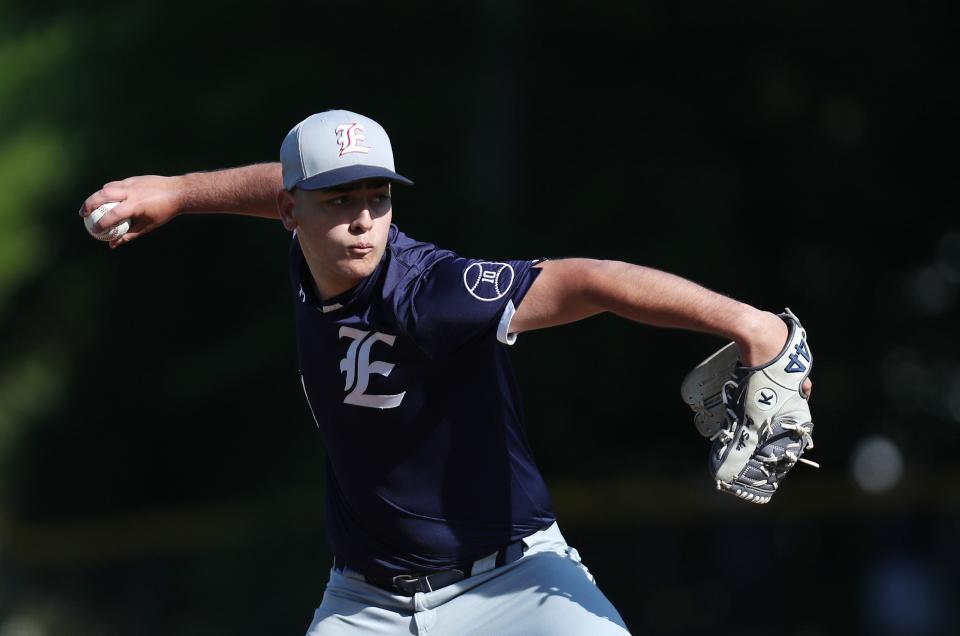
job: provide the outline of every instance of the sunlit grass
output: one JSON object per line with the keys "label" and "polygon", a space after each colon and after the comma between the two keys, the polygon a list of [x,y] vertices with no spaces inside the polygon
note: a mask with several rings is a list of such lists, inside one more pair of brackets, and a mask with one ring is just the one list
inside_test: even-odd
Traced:
{"label": "sunlit grass", "polygon": [[[67,139],[72,138],[69,122],[57,118],[44,104],[55,105],[59,84],[55,79],[62,76],[75,48],[71,30],[64,21],[27,27],[13,19],[0,28],[0,323],[13,314],[15,308],[12,304],[18,293],[34,285],[57,252],[57,233],[51,231],[50,206],[68,185],[71,165]],[[15,449],[26,424],[59,405],[58,396],[64,385],[64,364],[50,347],[18,347],[16,352],[6,345],[0,353],[0,475]],[[8,345],[16,341],[16,333],[4,333]],[[0,15],[7,3],[0,1]]]}
{"label": "sunlit grass", "polygon": [[23,97],[25,92],[35,90],[38,78],[56,76],[58,70],[69,57],[72,47],[71,31],[63,23],[56,23],[39,30],[22,34],[12,37],[8,34],[0,38],[0,113],[12,110]]}
{"label": "sunlit grass", "polygon": [[48,256],[50,245],[44,241],[44,225],[47,221],[40,212],[51,190],[57,188],[58,168],[64,165],[67,153],[54,134],[44,131],[29,131],[0,145],[0,315],[4,310],[7,300],[18,284],[33,275]]}

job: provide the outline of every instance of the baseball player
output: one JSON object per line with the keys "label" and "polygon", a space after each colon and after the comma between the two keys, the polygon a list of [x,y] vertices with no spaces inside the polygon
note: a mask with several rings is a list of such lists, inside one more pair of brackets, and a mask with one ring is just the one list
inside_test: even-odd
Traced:
{"label": "baseball player", "polygon": [[334,559],[323,598],[306,633],[310,636],[377,634],[490,634],[599,635],[628,633],[624,622],[561,533],[545,483],[526,439],[508,349],[522,333],[609,312],[647,324],[712,333],[736,342],[744,365],[761,365],[782,355],[792,328],[789,321],[715,293],[672,274],[626,263],[583,259],[495,261],[465,257],[404,235],[393,223],[392,190],[413,183],[396,171],[390,141],[384,129],[370,118],[342,109],[312,114],[289,131],[280,148],[280,162],[174,177],[141,176],[107,184],[87,199],[80,213],[86,215],[108,200],[121,202],[98,223],[102,230],[129,219],[132,229],[110,245],[121,246],[183,213],[226,210],[278,219],[292,232],[289,267],[302,388],[326,448],[326,531]]}

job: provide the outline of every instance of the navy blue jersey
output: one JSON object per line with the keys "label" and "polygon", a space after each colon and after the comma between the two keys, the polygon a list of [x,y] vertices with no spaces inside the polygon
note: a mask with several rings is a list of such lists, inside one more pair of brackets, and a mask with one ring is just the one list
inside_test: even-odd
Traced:
{"label": "navy blue jersey", "polygon": [[327,480],[326,525],[331,548],[347,565],[376,579],[405,572],[429,572],[453,567],[484,556],[551,523],[555,519],[549,493],[531,453],[523,428],[518,390],[505,345],[516,339],[506,331],[513,313],[539,272],[532,261],[493,262],[464,258],[433,245],[412,240],[391,225],[387,248],[376,271],[347,293],[320,303],[297,238],[292,241],[290,267],[295,297],[299,365],[304,391],[326,446]]}

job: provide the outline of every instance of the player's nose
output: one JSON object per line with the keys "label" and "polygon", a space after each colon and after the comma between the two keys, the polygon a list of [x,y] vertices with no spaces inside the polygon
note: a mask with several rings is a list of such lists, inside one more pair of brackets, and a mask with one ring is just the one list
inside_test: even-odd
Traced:
{"label": "player's nose", "polygon": [[360,206],[351,224],[351,229],[358,233],[362,233],[370,230],[373,226],[373,219],[369,204],[365,200]]}

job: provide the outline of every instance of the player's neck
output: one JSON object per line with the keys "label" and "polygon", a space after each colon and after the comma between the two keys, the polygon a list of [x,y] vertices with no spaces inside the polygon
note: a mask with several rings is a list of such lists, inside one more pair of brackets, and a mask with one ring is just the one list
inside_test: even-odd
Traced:
{"label": "player's neck", "polygon": [[311,279],[313,284],[313,290],[321,304],[325,303],[331,299],[341,295],[353,289],[363,281],[365,277],[354,277],[333,275],[319,267],[323,275],[319,276],[315,273],[314,267],[310,266]]}
{"label": "player's neck", "polygon": [[321,283],[315,276],[311,276],[313,283],[315,293],[321,304],[352,289],[360,282],[358,281],[349,280],[329,281],[326,280]]}

